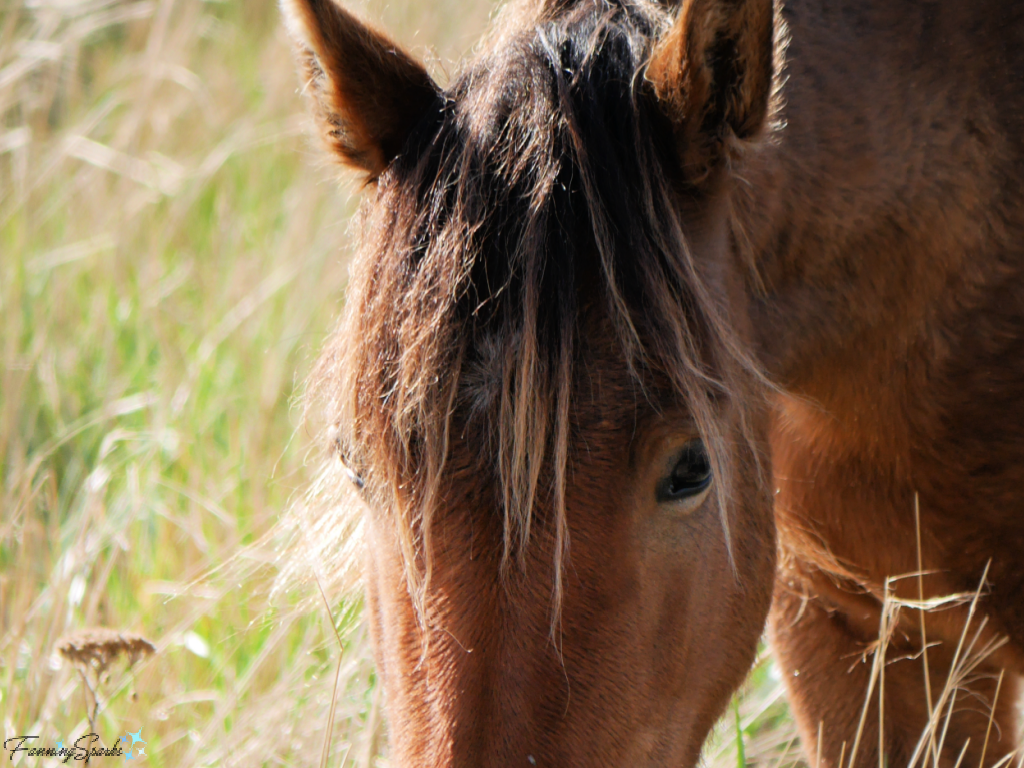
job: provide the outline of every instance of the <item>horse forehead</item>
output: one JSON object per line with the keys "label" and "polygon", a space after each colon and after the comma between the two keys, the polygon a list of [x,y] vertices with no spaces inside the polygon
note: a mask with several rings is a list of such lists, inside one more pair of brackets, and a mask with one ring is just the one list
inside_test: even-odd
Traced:
{"label": "horse forehead", "polygon": [[553,84],[552,72],[537,57],[534,46],[523,40],[517,40],[501,50],[493,51],[476,61],[447,91],[448,100],[454,104],[463,121],[477,136],[489,136],[493,139],[500,139],[500,130],[510,113],[522,110],[526,105],[539,106],[538,99],[544,99],[546,110],[554,106],[549,87]]}
{"label": "horse forehead", "polygon": [[[521,107],[525,103],[536,103],[537,97],[550,100],[553,107],[556,100],[545,86],[554,86],[557,76],[554,69],[561,69],[571,76],[581,67],[588,70],[587,86],[593,88],[598,80],[606,80],[609,86],[621,87],[621,71],[610,77],[600,77],[603,68],[599,63],[617,59],[619,67],[636,68],[641,62],[635,51],[625,55],[618,44],[631,34],[650,35],[650,30],[633,29],[639,20],[625,21],[620,14],[609,14],[609,7],[598,3],[580,4],[570,15],[557,18],[538,14],[537,7],[522,17],[504,33],[490,40],[474,58],[467,62],[468,66],[448,90],[449,99],[462,105],[465,116],[474,123],[498,116],[503,110]],[[605,34],[595,34],[599,28],[605,30]],[[625,8],[613,3],[623,14]]]}
{"label": "horse forehead", "polygon": [[[667,378],[654,371],[633,371],[628,364],[607,312],[590,304],[581,312],[578,343],[570,392],[570,418],[576,432],[585,436],[591,434],[635,434],[639,426],[663,413],[665,407],[673,408],[676,398],[669,396],[671,386]],[[503,363],[510,340],[497,331],[477,335],[472,344],[470,359],[461,381],[461,399],[471,420],[494,419],[503,387]]]}

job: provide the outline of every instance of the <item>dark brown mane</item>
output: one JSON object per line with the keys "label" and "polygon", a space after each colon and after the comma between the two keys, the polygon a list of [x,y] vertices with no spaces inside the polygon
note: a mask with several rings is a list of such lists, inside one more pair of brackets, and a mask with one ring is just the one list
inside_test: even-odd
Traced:
{"label": "dark brown mane", "polygon": [[[640,96],[652,43],[671,20],[659,3],[601,0],[549,19],[539,15],[479,54],[418,127],[403,154],[384,172],[366,218],[343,325],[326,349],[310,383],[311,398],[339,428],[339,446],[345,461],[363,477],[366,492],[379,507],[405,511],[403,547],[412,585],[429,576],[431,519],[444,487],[445,464],[452,439],[476,439],[481,473],[493,478],[502,496],[493,505],[504,510],[505,560],[526,546],[541,498],[557,533],[556,561],[565,550],[564,489],[574,450],[570,409],[581,315],[588,303],[600,302],[612,323],[625,360],[642,384],[656,370],[670,380],[672,393],[690,410],[710,449],[721,488],[728,488],[729,465],[713,415],[715,399],[736,394],[752,370],[692,261],[673,203],[698,191],[679,187],[668,121]],[[461,404],[471,417],[457,424],[452,416]]]}

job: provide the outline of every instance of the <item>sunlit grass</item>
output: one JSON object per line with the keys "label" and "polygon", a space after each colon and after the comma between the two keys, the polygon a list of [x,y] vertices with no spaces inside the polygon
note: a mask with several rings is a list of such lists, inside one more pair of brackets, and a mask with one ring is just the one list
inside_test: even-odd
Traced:
{"label": "sunlit grass", "polygon": [[[137,632],[155,642],[157,653],[125,675],[121,663],[100,687],[98,730],[105,744],[141,727],[153,765],[318,764],[338,652],[325,610],[292,610],[298,595],[268,599],[276,551],[257,544],[308,477],[294,400],[300,379],[336,315],[345,280],[346,222],[354,205],[347,188],[322,169],[308,138],[293,63],[272,2],[82,0],[8,4],[0,12],[0,463],[0,724],[5,735],[36,734],[42,747],[88,732],[85,693],[75,672],[55,651],[59,638],[92,624]],[[367,765],[371,738],[363,724],[377,705],[371,670],[359,648],[358,604],[337,604],[331,607],[352,652],[347,655],[332,752]],[[482,26],[489,7],[481,2],[466,24]],[[463,37],[431,32],[431,41],[460,46]]]}

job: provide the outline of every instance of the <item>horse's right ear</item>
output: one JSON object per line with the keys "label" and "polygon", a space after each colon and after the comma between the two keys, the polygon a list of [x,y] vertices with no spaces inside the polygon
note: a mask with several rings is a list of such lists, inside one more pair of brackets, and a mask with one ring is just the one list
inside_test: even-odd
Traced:
{"label": "horse's right ear", "polygon": [[674,124],[686,174],[700,179],[721,157],[725,140],[730,134],[741,139],[749,139],[758,133],[766,123],[772,86],[774,53],[773,43],[774,13],[773,0],[683,0],[675,24],[657,44],[647,67],[646,75],[662,110]]}
{"label": "horse's right ear", "polygon": [[342,163],[366,172],[368,181],[374,181],[401,151],[410,133],[437,98],[438,90],[423,66],[384,35],[368,27],[332,0],[280,0],[287,27],[295,43],[305,89],[311,96],[315,117],[329,147]]}

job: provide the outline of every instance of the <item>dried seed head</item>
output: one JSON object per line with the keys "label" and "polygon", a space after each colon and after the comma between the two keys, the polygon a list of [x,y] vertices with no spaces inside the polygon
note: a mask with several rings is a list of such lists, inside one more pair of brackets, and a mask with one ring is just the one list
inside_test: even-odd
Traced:
{"label": "dried seed head", "polygon": [[102,675],[113,662],[123,655],[127,657],[129,666],[133,666],[137,661],[154,653],[156,648],[150,641],[138,634],[104,628],[91,628],[78,631],[60,640],[57,647],[61,655],[77,666],[92,670],[98,675]]}

